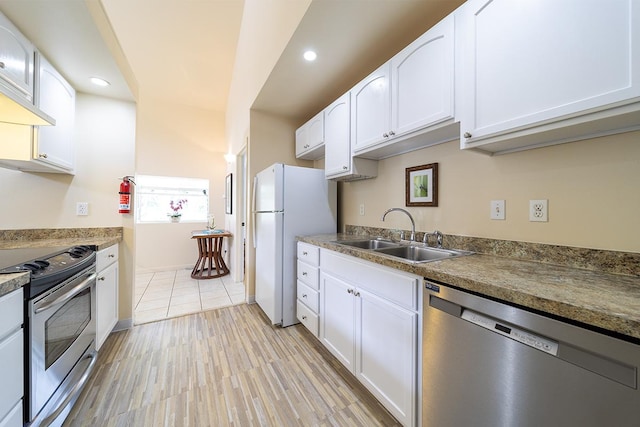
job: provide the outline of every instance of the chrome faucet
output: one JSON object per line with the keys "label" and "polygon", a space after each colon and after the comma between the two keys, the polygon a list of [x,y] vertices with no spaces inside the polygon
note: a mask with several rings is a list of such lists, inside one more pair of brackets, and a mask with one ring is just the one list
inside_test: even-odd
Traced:
{"label": "chrome faucet", "polygon": [[393,211],[399,211],[404,213],[408,216],[411,221],[412,226],[410,238],[410,241],[415,241],[415,222],[411,214],[407,211],[401,208],[391,208],[384,212],[382,216],[381,220],[384,221],[387,214]]}

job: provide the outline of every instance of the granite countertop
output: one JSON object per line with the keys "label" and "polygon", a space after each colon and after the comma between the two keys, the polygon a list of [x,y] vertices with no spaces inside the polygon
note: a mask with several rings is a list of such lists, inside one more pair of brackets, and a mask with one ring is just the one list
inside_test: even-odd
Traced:
{"label": "granite countertop", "polygon": [[[122,239],[122,233],[113,233],[111,229],[91,229],[87,232],[82,229],[71,229],[69,230],[56,230],[54,233],[47,230],[35,236],[32,233],[24,238],[0,239],[0,250],[9,249],[34,248],[59,247],[70,247],[80,245],[95,245],[97,250],[101,250],[120,242]],[[11,274],[0,274],[0,297],[1,297],[23,286],[29,282],[29,273],[13,273]],[[19,234],[20,231],[4,232],[14,238],[13,234]]]}
{"label": "granite countertop", "polygon": [[367,250],[336,244],[335,240],[346,240],[355,236],[342,234],[322,235],[299,237],[301,241],[414,274],[477,293],[616,333],[640,340],[640,276],[615,274],[498,256],[477,254],[439,261],[416,264],[383,256]]}

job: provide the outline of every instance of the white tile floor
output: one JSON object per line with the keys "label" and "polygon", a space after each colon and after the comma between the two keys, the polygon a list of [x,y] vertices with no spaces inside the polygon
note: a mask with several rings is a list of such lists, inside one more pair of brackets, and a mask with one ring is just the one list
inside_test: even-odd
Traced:
{"label": "white tile floor", "polygon": [[228,306],[245,302],[245,290],[242,282],[234,283],[229,275],[214,279],[198,280],[190,278],[191,269],[136,274],[135,287],[135,303],[134,324],[140,324],[207,310]]}

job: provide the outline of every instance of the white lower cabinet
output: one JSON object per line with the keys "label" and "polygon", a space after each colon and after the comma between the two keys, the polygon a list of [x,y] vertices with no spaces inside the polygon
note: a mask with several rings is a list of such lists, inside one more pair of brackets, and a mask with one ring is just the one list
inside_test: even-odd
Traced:
{"label": "white lower cabinet", "polygon": [[319,318],[318,314],[319,298],[318,284],[319,276],[319,247],[314,246],[303,242],[298,242],[297,247],[297,294],[296,317],[314,336],[318,337],[319,327]]}
{"label": "white lower cabinet", "polygon": [[118,246],[117,244],[101,250],[97,254],[97,267],[96,296],[96,350],[99,350],[102,345],[115,326],[118,320]]}
{"label": "white lower cabinet", "polygon": [[22,427],[22,416],[24,385],[23,369],[24,349],[23,320],[23,292],[22,288],[0,297],[0,376],[2,383],[0,390],[0,427]]}
{"label": "white lower cabinet", "polygon": [[321,253],[320,294],[320,341],[344,366],[348,368],[369,391],[405,426],[417,425],[418,392],[419,316],[418,307],[419,277],[397,271],[323,249]]}

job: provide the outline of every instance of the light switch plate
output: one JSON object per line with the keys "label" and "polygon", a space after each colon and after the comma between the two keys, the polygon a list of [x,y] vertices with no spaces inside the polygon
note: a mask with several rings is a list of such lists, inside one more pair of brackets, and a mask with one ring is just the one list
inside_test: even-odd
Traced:
{"label": "light switch plate", "polygon": [[490,218],[493,220],[505,220],[505,200],[492,200],[490,203]]}

